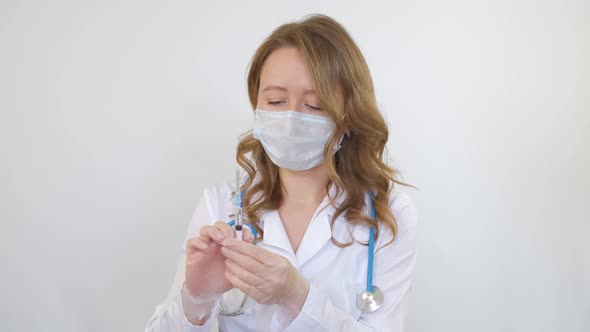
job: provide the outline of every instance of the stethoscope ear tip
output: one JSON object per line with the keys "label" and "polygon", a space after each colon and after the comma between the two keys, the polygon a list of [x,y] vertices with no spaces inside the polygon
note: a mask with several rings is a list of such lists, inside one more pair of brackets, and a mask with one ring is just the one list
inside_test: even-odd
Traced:
{"label": "stethoscope ear tip", "polygon": [[375,311],[381,307],[383,303],[383,295],[381,291],[377,286],[373,286],[373,292],[370,292],[366,289],[359,292],[358,296],[357,294],[356,304],[359,310],[363,313],[370,313]]}

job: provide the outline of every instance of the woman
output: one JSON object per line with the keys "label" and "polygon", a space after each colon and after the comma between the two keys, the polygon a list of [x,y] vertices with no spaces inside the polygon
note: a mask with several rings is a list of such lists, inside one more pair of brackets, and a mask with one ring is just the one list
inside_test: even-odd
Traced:
{"label": "woman", "polygon": [[[190,224],[176,279],[166,301],[160,305],[146,327],[146,331],[209,331],[216,320],[223,331],[403,331],[405,307],[415,263],[415,239],[416,213],[408,196],[400,191],[395,170],[386,165],[382,157],[388,137],[388,129],[376,105],[372,81],[367,65],[358,47],[340,24],[325,15],[313,15],[301,21],[280,26],[259,47],[251,62],[248,78],[248,92],[255,115],[253,130],[242,137],[237,150],[237,161],[247,174],[242,187],[244,212],[250,227],[244,227],[242,239],[236,239],[236,232],[227,222],[234,211],[235,191],[229,184],[206,190]],[[359,292],[367,289],[367,278],[384,294],[382,304],[372,303],[378,309],[372,312],[356,302]],[[368,243],[372,228],[375,238],[373,278],[368,277]],[[375,218],[370,218],[373,205]]]}

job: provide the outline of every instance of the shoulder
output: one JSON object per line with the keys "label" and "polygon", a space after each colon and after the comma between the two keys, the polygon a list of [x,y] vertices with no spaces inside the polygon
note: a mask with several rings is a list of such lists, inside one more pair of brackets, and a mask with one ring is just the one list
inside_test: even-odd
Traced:
{"label": "shoulder", "polygon": [[[397,226],[397,232],[396,239],[394,242],[401,238],[414,233],[418,223],[418,217],[416,208],[413,200],[409,194],[408,189],[397,185],[390,193],[389,198],[389,206],[395,218]],[[380,225],[379,229],[381,234],[379,241],[384,244],[390,241],[392,237],[391,230],[383,225]]]}
{"label": "shoulder", "polygon": [[413,200],[409,194],[408,189],[397,187],[390,193],[389,201],[389,205],[398,223],[398,234],[404,234],[417,226],[418,220],[417,211]]}
{"label": "shoulder", "polygon": [[204,188],[191,218],[183,244],[183,250],[184,248],[184,243],[190,238],[197,236],[200,230],[203,226],[210,225],[218,221],[226,221],[232,212],[232,202],[231,200],[232,188],[229,184],[226,183]]}
{"label": "shoulder", "polygon": [[202,200],[210,214],[214,220],[224,220],[233,212],[232,209],[233,206],[232,201],[233,188],[229,182],[225,182],[207,187],[203,190]]}
{"label": "shoulder", "polygon": [[203,192],[203,196],[209,199],[218,199],[223,200],[227,198],[231,199],[231,196],[233,192],[233,186],[228,182],[222,182],[204,188]]}

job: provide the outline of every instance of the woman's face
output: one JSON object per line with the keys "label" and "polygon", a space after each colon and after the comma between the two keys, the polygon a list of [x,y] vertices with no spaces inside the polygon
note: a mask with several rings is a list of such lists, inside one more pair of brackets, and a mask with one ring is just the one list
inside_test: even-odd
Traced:
{"label": "woman's face", "polygon": [[[312,77],[307,69],[303,58],[298,50],[293,47],[280,48],[272,52],[265,61],[261,71],[260,86],[258,97],[258,103],[256,108],[269,111],[283,111],[292,110],[308,114],[328,117],[330,115],[319,107],[319,100],[315,92],[315,87]],[[338,90],[337,92],[339,101],[342,99]]]}

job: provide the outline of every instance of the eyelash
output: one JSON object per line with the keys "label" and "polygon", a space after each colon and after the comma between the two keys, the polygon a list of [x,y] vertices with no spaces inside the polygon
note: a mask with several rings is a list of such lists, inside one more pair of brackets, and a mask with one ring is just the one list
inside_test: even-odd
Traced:
{"label": "eyelash", "polygon": [[[307,104],[304,105],[313,111],[320,111],[323,110],[319,107],[317,107]],[[282,101],[269,101],[268,104],[271,105],[278,105],[284,102]]]}

